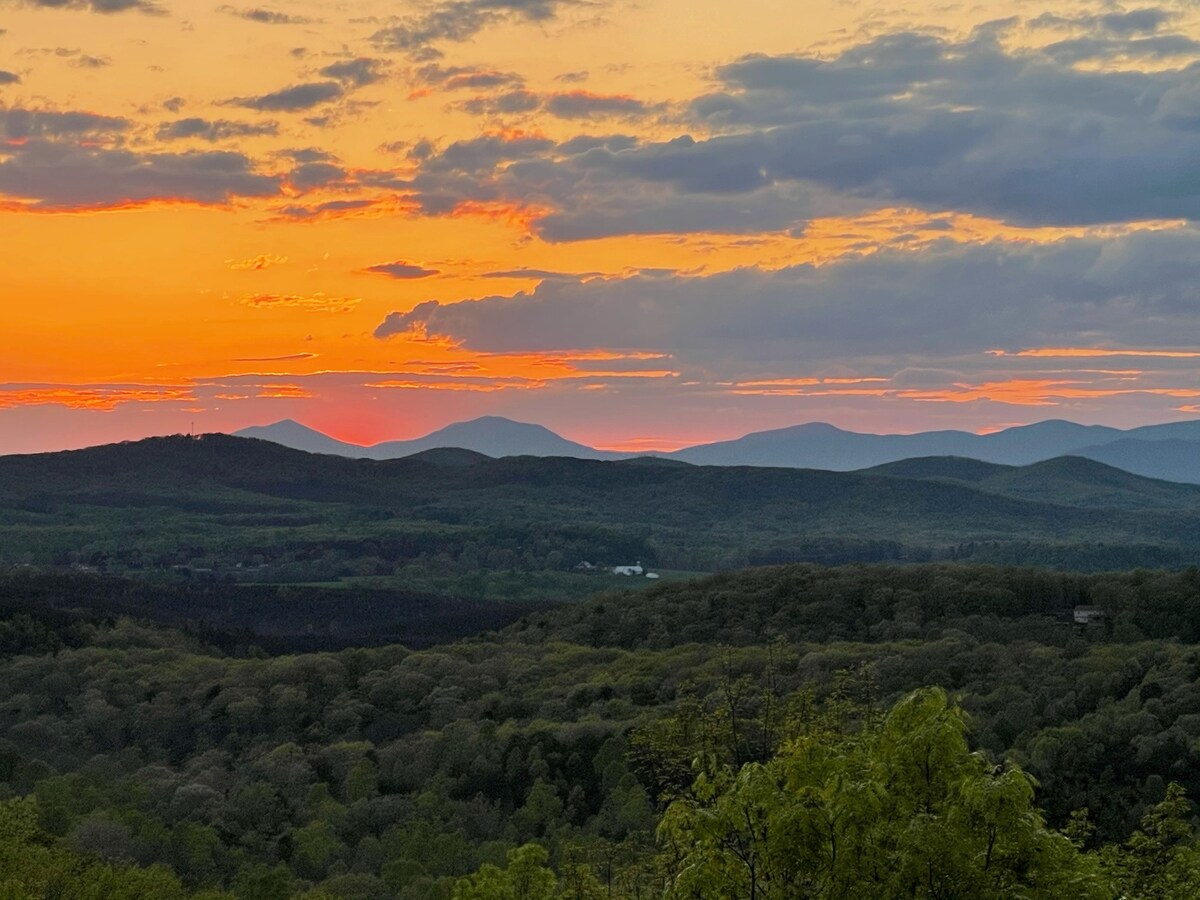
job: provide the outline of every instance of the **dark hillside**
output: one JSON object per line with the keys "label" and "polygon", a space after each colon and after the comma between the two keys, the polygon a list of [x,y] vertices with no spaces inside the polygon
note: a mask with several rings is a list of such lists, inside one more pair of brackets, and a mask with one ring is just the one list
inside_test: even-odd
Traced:
{"label": "dark hillside", "polygon": [[385,585],[411,591],[468,596],[491,592],[482,582],[468,586],[470,573],[506,573],[518,580],[535,572],[557,572],[575,581],[566,593],[574,596],[609,587],[569,573],[586,560],[603,569],[637,560],[669,570],[710,571],[767,563],[962,559],[1033,562],[1085,568],[1181,565],[1200,561],[1200,488],[1139,478],[1087,460],[1068,458],[1021,468],[991,467],[960,460],[916,462],[867,473],[528,457],[489,459],[465,451],[437,450],[418,458],[378,461],[309,454],[259,440],[214,436],[157,439],[66,453],[0,458],[0,563],[46,565],[82,564],[118,574],[182,570],[239,581],[328,581],[351,577],[405,578]]}

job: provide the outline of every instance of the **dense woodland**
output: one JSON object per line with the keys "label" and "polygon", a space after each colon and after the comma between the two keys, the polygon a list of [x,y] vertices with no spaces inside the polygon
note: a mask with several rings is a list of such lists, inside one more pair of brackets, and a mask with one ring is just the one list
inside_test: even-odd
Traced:
{"label": "dense woodland", "polygon": [[[1200,884],[1191,797],[1200,797],[1200,646],[1195,645],[1200,586],[1198,571],[1076,575],[1021,568],[940,565],[766,568],[603,596],[525,615],[502,630],[416,650],[398,645],[301,654],[257,644],[253,632],[168,628],[124,611],[103,615],[104,597],[123,593],[110,578],[19,573],[4,580],[0,651],[0,810],[5,896],[313,898],[953,896],[1191,896]],[[1069,612],[1084,603],[1105,609],[1104,625],[1076,626]],[[46,594],[71,591],[80,603],[46,603]],[[934,760],[917,773],[913,758]]]}
{"label": "dense woodland", "polygon": [[[214,437],[159,440],[0,462],[0,897],[417,900],[572,898],[1012,897],[1188,897],[1200,894],[1195,798],[1200,798],[1200,569],[1200,488],[1143,479],[1077,459],[1016,468],[953,460],[917,460],[867,473],[705,468],[651,461],[427,458],[381,462],[312,456],[258,441]],[[607,575],[607,567],[640,560],[662,572],[660,581]],[[1073,621],[1080,605],[1104,612],[1092,626]]]}

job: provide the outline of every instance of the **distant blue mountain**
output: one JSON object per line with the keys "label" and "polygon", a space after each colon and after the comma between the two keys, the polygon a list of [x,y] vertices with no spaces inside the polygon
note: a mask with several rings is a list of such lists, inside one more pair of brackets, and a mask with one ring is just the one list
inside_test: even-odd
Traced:
{"label": "distant blue mountain", "polygon": [[[952,430],[905,434],[869,434],[847,431],[823,422],[749,434],[739,439],[694,446],[657,457],[699,465],[778,467],[851,471],[927,457],[952,457],[1020,467],[1066,455],[1083,457],[1147,477],[1200,484],[1200,419],[1121,430],[1104,426],[1087,426],[1061,420],[1050,420],[984,435]],[[460,448],[493,457],[520,456],[559,456],[605,460],[625,459],[630,455],[603,451],[566,439],[543,426],[492,416],[454,424],[414,440],[391,441],[367,447],[341,442],[291,420],[238,431],[236,436],[261,438],[296,449],[361,458],[384,459],[399,458],[439,448]]]}
{"label": "distant blue mountain", "polygon": [[453,424],[420,438],[385,442],[370,446],[364,446],[338,441],[320,432],[290,420],[235,431],[234,436],[264,439],[294,449],[360,458],[381,459],[401,458],[439,448],[460,448],[495,458],[511,456],[570,457],[589,459],[621,459],[626,455],[605,452],[565,439],[543,426],[518,422],[502,417],[488,416]]}
{"label": "distant blue mountain", "polygon": [[1079,450],[1078,455],[1142,476],[1170,481],[1200,483],[1200,439],[1192,440],[1163,437],[1140,438],[1125,438],[1108,443]]}
{"label": "distant blue mountain", "polygon": [[849,432],[824,423],[816,423],[751,434],[736,440],[697,446],[678,451],[671,456],[694,464],[798,467],[845,471],[861,469],[909,458],[953,456],[1011,465],[1022,465],[1071,453],[1082,447],[1099,444],[1124,436],[1120,430],[1101,426],[1084,426],[1058,419],[984,435],[950,430],[901,435],[880,435]]}

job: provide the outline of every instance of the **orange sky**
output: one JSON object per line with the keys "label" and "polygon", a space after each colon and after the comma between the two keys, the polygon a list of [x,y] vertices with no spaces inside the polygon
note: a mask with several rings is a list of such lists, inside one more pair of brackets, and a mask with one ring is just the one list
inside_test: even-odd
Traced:
{"label": "orange sky", "polygon": [[[986,42],[1015,5],[990,1],[964,9],[910,3],[512,0],[497,4],[303,2],[225,6],[193,0],[127,0],[102,13],[83,0],[58,8],[6,1],[0,43],[0,453],[52,449],[182,430],[228,430],[292,417],[346,440],[366,443],[418,435],[456,420],[489,413],[542,423],[576,440],[607,447],[669,448],[817,419],[860,430],[977,429],[1053,417],[1130,425],[1194,415],[1200,361],[1186,299],[1125,286],[1125,271],[1144,256],[1167,271],[1194,239],[1188,208],[1115,195],[1071,216],[1012,181],[992,196],[897,165],[877,177],[840,171],[874,141],[902,141],[913,117],[1012,110],[1038,93],[1012,78],[1012,97],[994,98],[984,77],[962,98],[908,69],[1019,60],[1067,85],[1072,72],[1111,79],[1113,98],[1133,74],[1165,78],[1147,121],[1166,130],[1188,102],[1198,18],[1193,7],[1031,2]],[[1091,164],[1071,160],[1051,115],[1044,126],[1009,125],[980,140],[997,159],[1105,166],[1156,154],[1187,172],[1193,161],[1170,140],[1113,147]],[[954,303],[972,304],[968,265],[1002,271],[1020,267],[1021,296],[999,293],[935,340]],[[758,86],[721,67],[748,57],[756,79],[762,59],[839,65],[834,79],[797,69],[786,86]],[[808,138],[783,153],[771,148],[817,121],[867,123],[807,158]],[[863,313],[850,310],[866,277],[913,279],[894,307],[884,291]],[[1036,293],[1047,308],[1070,298],[1073,310],[1035,323],[1015,308]],[[909,103],[875,131],[872,105]],[[719,103],[766,100],[752,112],[707,113]],[[859,75],[900,85],[856,96]],[[690,140],[698,151],[681,163],[658,162]],[[979,148],[944,162],[946,174],[971,165]],[[931,146],[954,149],[956,123]],[[913,34],[942,42],[937,61]]]}

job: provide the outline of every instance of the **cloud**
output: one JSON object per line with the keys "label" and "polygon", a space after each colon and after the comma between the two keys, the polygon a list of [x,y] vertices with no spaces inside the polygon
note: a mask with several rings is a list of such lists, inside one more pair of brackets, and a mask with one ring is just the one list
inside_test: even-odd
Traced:
{"label": "cloud", "polygon": [[515,73],[480,68],[472,66],[458,66],[444,67],[435,62],[418,68],[414,74],[419,83],[437,86],[444,90],[459,90],[463,89],[480,90],[523,84],[523,78]]}
{"label": "cloud", "polygon": [[268,25],[296,25],[311,24],[313,20],[303,17],[264,8],[237,9],[230,6],[222,6],[218,10],[246,20]]}
{"label": "cloud", "polygon": [[72,67],[78,68],[95,69],[104,68],[112,64],[110,57],[98,57],[82,53],[75,56],[69,63]]}
{"label": "cloud", "polygon": [[995,360],[988,350],[1088,346],[1145,351],[1177,349],[1181,336],[1200,331],[1200,229],[1185,228],[1171,231],[1138,231],[1116,237],[1075,238],[1052,243],[940,244],[921,252],[883,251],[819,266],[801,265],[775,270],[747,268],[710,275],[644,275],[586,280],[546,279],[531,291],[453,303],[430,300],[386,317],[374,333],[381,340],[399,334],[448,340],[468,350],[488,353],[543,352],[566,349],[646,350],[669,354],[694,371],[746,367],[843,364],[857,370],[882,363],[898,370],[919,359],[923,368],[966,359]]}
{"label": "cloud", "polygon": [[419,279],[441,274],[440,270],[425,267],[418,264],[400,260],[394,262],[370,266],[364,271],[385,275],[394,279],[404,280]]}
{"label": "cloud", "polygon": [[8,140],[0,145],[0,194],[10,198],[10,206],[37,211],[71,211],[142,205],[157,202],[187,202],[203,204],[225,204],[237,197],[266,197],[280,193],[280,178],[258,172],[252,159],[239,153],[215,151],[177,153],[133,151],[124,145],[132,124],[125,119],[84,112],[0,107],[0,135]]}
{"label": "cloud", "polygon": [[124,385],[2,384],[0,388],[0,409],[9,409],[24,406],[56,405],[70,408],[109,412],[126,403],[191,402],[195,399],[192,386]]}
{"label": "cloud", "polygon": [[341,98],[345,92],[343,86],[335,81],[326,81],[300,84],[255,97],[238,98],[230,102],[236,105],[261,111],[276,112],[293,112],[306,110],[327,102]]}
{"label": "cloud", "polygon": [[473,115],[519,114],[534,111],[543,105],[541,96],[533,92],[525,90],[515,90],[496,95],[475,97],[462,103],[462,108]]}
{"label": "cloud", "polygon": [[1042,48],[1043,52],[1061,62],[1072,65],[1088,61],[1132,58],[1159,59],[1188,56],[1193,57],[1200,53],[1200,43],[1186,36],[1173,34],[1137,38],[1115,37],[1078,37],[1057,42]]}
{"label": "cloud", "polygon": [[156,132],[156,137],[160,140],[198,139],[212,142],[239,137],[262,136],[272,136],[278,134],[279,127],[277,122],[248,123],[225,120],[209,120],[197,117],[190,117],[161,124]]}
{"label": "cloud", "polygon": [[89,11],[95,13],[109,14],[136,10],[145,13],[160,14],[161,10],[157,5],[147,0],[25,0],[20,4],[45,9],[65,9]]}
{"label": "cloud", "polygon": [[1053,13],[1044,13],[1028,22],[1032,28],[1075,28],[1094,33],[1116,35],[1125,37],[1156,32],[1171,20],[1177,18],[1177,14],[1165,9],[1151,7],[1125,11],[1117,11],[1105,13],[1085,13],[1072,16],[1065,16]]}
{"label": "cloud", "polygon": [[381,80],[384,76],[381,70],[383,65],[380,60],[362,57],[331,64],[321,69],[319,74],[358,87],[369,85]]}
{"label": "cloud", "polygon": [[114,136],[131,129],[131,122],[123,118],[98,115],[88,112],[74,111],[34,110],[16,107],[0,108],[0,134],[11,140],[23,140],[33,138],[70,138]]}
{"label": "cloud", "polygon": [[22,79],[18,74],[4,70],[0,70],[0,86],[20,83]]}
{"label": "cloud", "polygon": [[517,89],[498,94],[477,96],[461,103],[461,108],[475,115],[490,114],[515,114],[543,110],[550,115],[563,119],[630,118],[640,117],[660,108],[628,95],[604,95],[581,90],[566,92],[540,94],[523,89]]}
{"label": "cloud", "polygon": [[560,9],[578,5],[579,0],[450,0],[434,4],[426,13],[394,20],[388,26],[377,31],[371,40],[382,49],[405,52],[419,60],[438,55],[432,45],[441,42],[464,42],[486,27],[504,21],[545,22],[555,18]]}
{"label": "cloud", "polygon": [[270,254],[261,254],[247,259],[235,259],[225,260],[231,270],[249,271],[259,271],[273,266],[287,263],[289,257]]}
{"label": "cloud", "polygon": [[[534,145],[527,139],[508,141],[493,136],[429,149],[410,184],[423,211],[437,216],[471,202],[535,205],[531,229],[546,240],[565,241],[638,233],[757,232],[802,228],[810,218],[889,207],[960,211],[1024,227],[1096,225],[1134,221],[1200,219],[1200,67],[1154,70],[1076,68],[1049,49],[1007,49],[987,34],[960,40],[920,33],[895,33],[855,45],[828,59],[802,55],[751,55],[715,69],[717,88],[688,102],[684,116],[694,127],[670,139],[625,141],[611,145]],[[582,111],[602,103],[574,93],[558,96],[559,112]],[[1189,39],[1156,32],[1154,37],[1182,50]],[[483,98],[477,109],[495,112],[496,100]],[[635,101],[610,108],[638,109]]]}
{"label": "cloud", "polygon": [[604,95],[580,90],[549,95],[544,104],[545,110],[556,117],[572,119],[576,118],[640,116],[646,114],[650,108],[642,101],[627,95]]}
{"label": "cloud", "polygon": [[347,172],[339,166],[326,162],[314,162],[299,165],[288,174],[288,179],[293,188],[301,192],[307,192],[317,188],[325,187],[343,182],[347,176]]}
{"label": "cloud", "polygon": [[489,279],[524,279],[545,280],[549,279],[578,281],[584,279],[596,277],[601,277],[603,273],[594,271],[590,272],[574,273],[532,268],[517,268],[515,269],[492,271],[484,273],[481,277]]}
{"label": "cloud", "polygon": [[223,205],[238,197],[267,197],[280,193],[279,177],[257,173],[250,158],[235,152],[137,153],[126,149],[99,147],[29,138],[22,143],[0,148],[0,194],[11,198],[22,208],[44,211],[78,211],[140,205],[157,202],[188,202],[209,205]]}
{"label": "cloud", "polygon": [[273,362],[310,360],[318,357],[318,354],[309,352],[277,356],[259,357],[245,357],[235,358],[232,362]]}
{"label": "cloud", "polygon": [[327,201],[311,206],[291,205],[280,208],[276,212],[280,218],[294,220],[316,220],[337,217],[341,215],[371,208],[376,205],[377,201],[369,199]]}
{"label": "cloud", "polygon": [[264,293],[245,295],[238,302],[249,307],[263,309],[280,308],[299,309],[307,312],[328,313],[343,313],[350,312],[361,302],[361,298],[332,297],[320,292],[309,295],[273,294]]}

